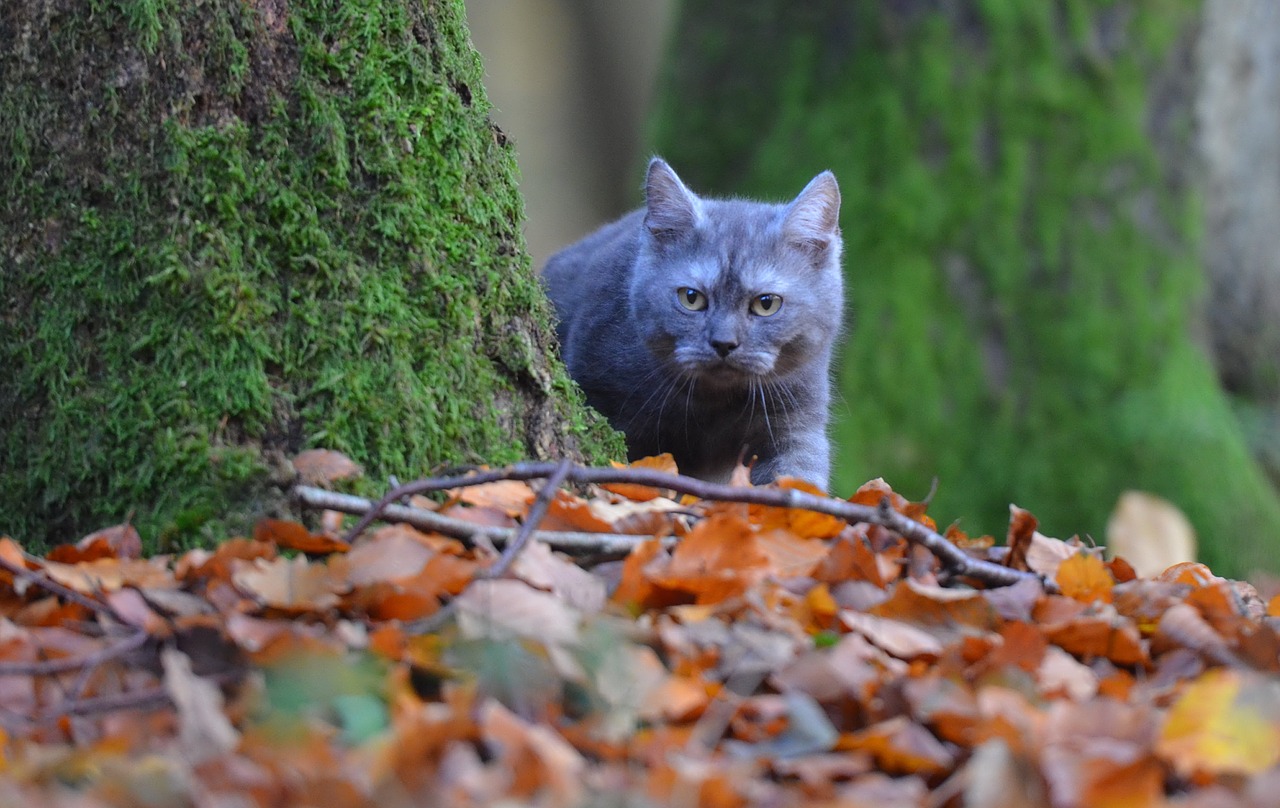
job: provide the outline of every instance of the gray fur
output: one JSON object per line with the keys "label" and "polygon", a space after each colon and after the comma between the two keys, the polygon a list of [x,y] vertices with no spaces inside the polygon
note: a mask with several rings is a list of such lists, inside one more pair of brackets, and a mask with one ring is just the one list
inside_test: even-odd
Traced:
{"label": "gray fur", "polygon": [[[740,456],[756,457],[751,479],[759,484],[783,475],[798,477],[826,488],[829,472],[828,415],[830,362],[843,311],[838,186],[831,172],[822,172],[789,204],[701,198],[689,191],[666,163],[656,158],[650,163],[646,183],[646,205],[555,254],[543,274],[560,320],[558,331],[565,363],[591,404],[625,434],[632,458],[671,451],[681,472],[712,481],[726,481]],[[762,294],[781,295],[783,304],[770,317],[751,312],[752,301]],[[683,287],[701,291],[707,306],[695,312],[682,306],[676,291]]]}

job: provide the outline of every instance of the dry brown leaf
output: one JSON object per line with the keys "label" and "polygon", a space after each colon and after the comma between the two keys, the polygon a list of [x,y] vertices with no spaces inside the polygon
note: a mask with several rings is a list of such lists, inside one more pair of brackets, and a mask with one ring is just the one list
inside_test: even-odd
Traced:
{"label": "dry brown leaf", "polygon": [[155,588],[178,585],[173,575],[164,559],[128,559],[100,558],[94,561],[65,564],[50,561],[44,562],[44,572],[55,581],[84,594],[116,591],[125,586],[144,588]]}
{"label": "dry brown leaf", "polygon": [[943,643],[934,635],[906,623],[851,611],[842,611],[839,618],[848,628],[861,634],[876,646],[901,659],[910,660],[923,656],[936,657],[942,652]]}
{"label": "dry brown leaf", "polygon": [[759,547],[755,533],[747,522],[729,513],[717,513],[698,524],[675,548],[668,563],[660,569],[646,570],[650,582],[670,590],[680,590],[693,593],[698,604],[716,603],[740,594],[767,575],[769,558]]}
{"label": "dry brown leaf", "polygon": [[532,542],[516,560],[512,568],[513,575],[538,588],[555,594],[571,606],[584,612],[593,613],[602,610],[607,598],[604,582],[539,542]]}
{"label": "dry brown leaf", "polygon": [[1144,664],[1148,661],[1147,653],[1136,628],[1131,621],[1117,616],[1080,616],[1068,622],[1044,626],[1045,636],[1052,642],[1068,652],[1084,658],[1105,657],[1118,665],[1127,666]]}
{"label": "dry brown leaf", "polygon": [[481,706],[477,721],[479,731],[488,748],[517,779],[512,791],[514,796],[530,799],[537,796],[539,804],[569,808],[580,803],[583,793],[583,773],[586,763],[578,752],[547,726],[529,724],[496,702],[491,700]]}
{"label": "dry brown leaf", "polygon": [[458,606],[459,627],[463,636],[477,638],[511,636],[524,637],[548,643],[569,644],[578,640],[581,614],[557,596],[534,589],[524,582],[513,580],[476,580],[454,601]]}
{"label": "dry brown leaf", "polygon": [[363,473],[359,465],[340,452],[324,449],[305,450],[292,459],[293,466],[303,484],[315,486],[325,486],[336,481],[358,477]]}
{"label": "dry brown leaf", "polygon": [[407,525],[390,525],[380,529],[371,536],[356,543],[347,555],[348,569],[348,581],[354,586],[363,586],[382,581],[394,581],[416,576],[430,560],[438,554],[425,535]]}
{"label": "dry brown leaf", "polygon": [[231,724],[224,712],[223,696],[217,685],[195,675],[190,657],[175,649],[164,649],[161,653],[161,660],[164,670],[164,685],[177,710],[180,728],[180,740],[184,757],[193,764],[200,764],[219,757],[235,749],[239,740],[239,734]]}
{"label": "dry brown leaf", "polygon": [[[249,563],[242,562],[232,578],[237,589],[267,606],[287,612],[300,613],[327,609],[337,605],[341,591],[346,589],[344,568],[338,576],[328,563],[310,562],[302,555],[292,559],[278,558],[271,561],[256,559]],[[334,560],[344,560],[337,556]]]}

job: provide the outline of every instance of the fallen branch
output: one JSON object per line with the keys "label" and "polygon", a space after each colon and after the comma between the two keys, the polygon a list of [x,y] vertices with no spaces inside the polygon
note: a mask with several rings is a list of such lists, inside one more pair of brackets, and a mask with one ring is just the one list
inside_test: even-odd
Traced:
{"label": "fallen branch", "polygon": [[[886,499],[877,507],[861,505],[798,490],[773,487],[740,487],[708,482],[689,477],[643,468],[609,468],[572,465],[564,476],[566,481],[581,484],[629,483],[669,490],[703,499],[799,509],[836,516],[851,524],[862,523],[877,524],[894,531],[910,542],[925,547],[937,557],[947,572],[954,576],[968,577],[991,586],[1006,586],[1031,578],[1052,590],[1053,584],[1034,573],[1021,571],[971,557],[936,531],[893,510]],[[506,468],[479,471],[445,477],[425,478],[397,486],[365,512],[346,537],[350,543],[375,520],[385,516],[394,521],[398,520],[392,511],[393,503],[405,497],[436,491],[477,485],[504,480],[528,480],[549,478],[561,468],[561,463],[519,463]],[[587,534],[608,537],[612,534]]]}
{"label": "fallen branch", "polygon": [[[388,504],[380,513],[384,521],[397,522],[471,542],[483,536],[499,547],[507,547],[523,528],[513,528],[486,526],[419,508],[397,504]],[[573,554],[598,553],[609,555],[624,555],[643,542],[652,540],[652,536],[640,535],[536,530],[533,536],[554,549]],[[357,516],[366,515],[378,504],[361,497],[333,492],[309,486],[296,486],[292,493],[296,500],[306,507],[330,510]],[[674,539],[666,538],[664,544],[674,544]]]}

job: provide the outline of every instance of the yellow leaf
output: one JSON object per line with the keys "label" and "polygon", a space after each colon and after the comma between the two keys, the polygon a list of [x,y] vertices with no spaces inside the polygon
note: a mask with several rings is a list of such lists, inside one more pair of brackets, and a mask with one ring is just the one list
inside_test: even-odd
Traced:
{"label": "yellow leaf", "polygon": [[1268,686],[1249,687],[1238,672],[1216,668],[1208,672],[1187,687],[1171,708],[1157,744],[1157,752],[1185,777],[1201,772],[1213,775],[1233,774],[1249,776],[1265,772],[1280,761],[1280,726],[1266,716],[1275,714],[1280,706]]}

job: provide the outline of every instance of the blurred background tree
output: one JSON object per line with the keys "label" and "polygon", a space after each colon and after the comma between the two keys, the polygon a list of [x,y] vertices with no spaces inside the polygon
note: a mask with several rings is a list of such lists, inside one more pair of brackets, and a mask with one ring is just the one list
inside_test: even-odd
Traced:
{"label": "blurred background tree", "polygon": [[[575,149],[548,173],[561,178],[604,170],[630,197],[565,190],[544,206],[533,203],[542,173],[520,117],[508,119],[525,172],[531,231],[572,203],[597,215],[556,236],[536,260],[637,203],[639,170],[649,149],[666,155],[699,192],[784,198],[818,168],[833,168],[841,180],[851,299],[850,335],[840,366],[842,398],[836,408],[837,493],[880,474],[908,495],[921,496],[940,478],[933,514],[971,530],[1001,533],[1010,501],[1032,509],[1052,534],[1088,533],[1102,540],[1105,519],[1122,490],[1140,489],[1166,496],[1186,511],[1201,534],[1202,557],[1223,574],[1278,566],[1280,503],[1258,462],[1275,427],[1276,352],[1265,340],[1276,333],[1277,231],[1271,211],[1280,183],[1276,114],[1279,28],[1270,2],[986,2],[736,2],[701,0],[679,4],[672,20],[648,141],[640,146],[598,122],[631,105],[643,59],[622,71],[600,67],[620,42],[663,27],[667,4],[649,4],[649,26],[632,21],[621,39],[602,42],[607,26],[577,26],[584,47],[560,49],[534,37],[524,72],[545,61],[592,76],[567,93],[581,113],[559,121],[562,142],[600,125],[590,148]],[[489,83],[501,117],[509,110],[503,77],[491,59]],[[471,0],[473,34],[484,52],[489,31],[476,11],[492,2]],[[544,6],[579,10],[604,3],[542,0]],[[1238,397],[1231,408],[1217,372]],[[630,84],[602,82],[621,72]]]}

